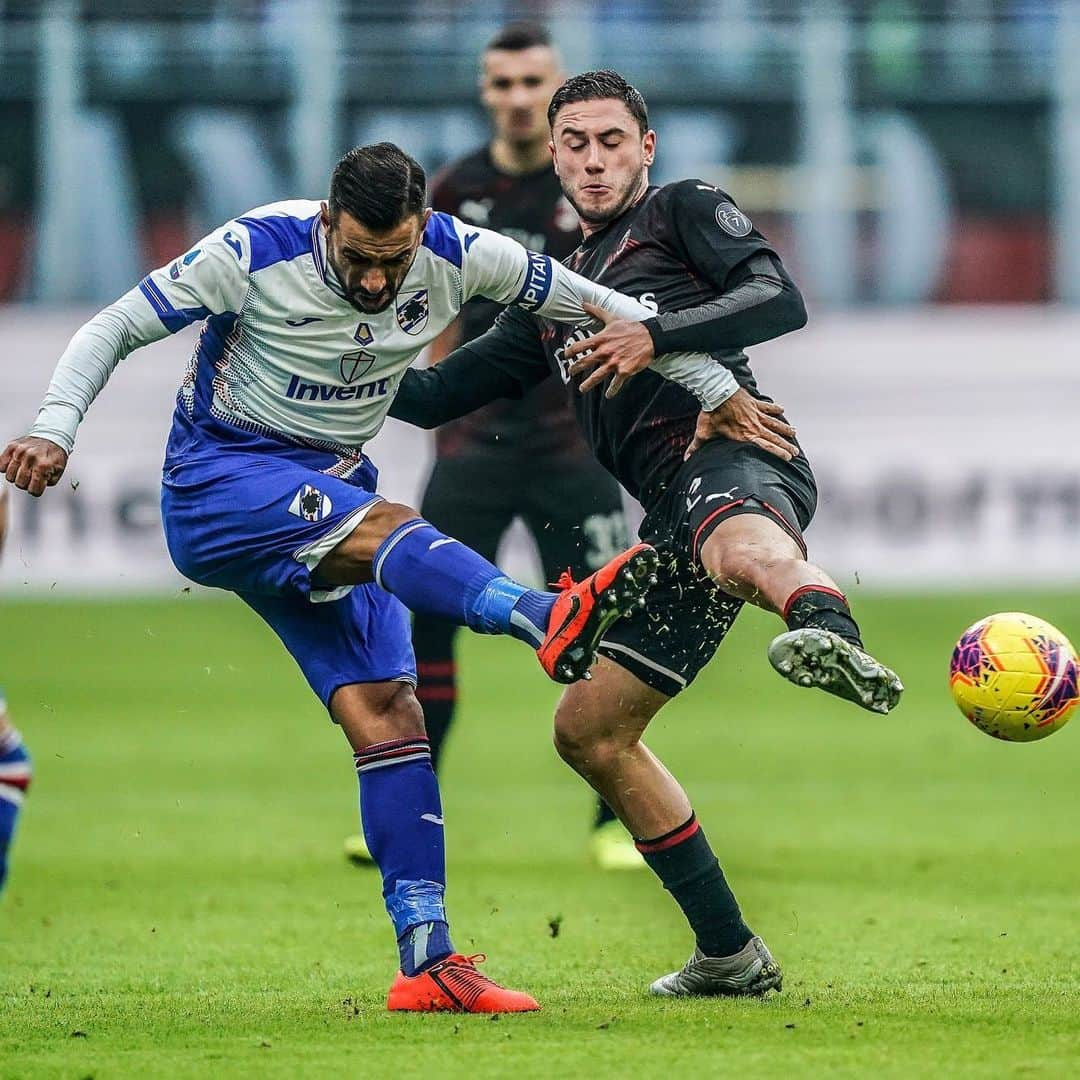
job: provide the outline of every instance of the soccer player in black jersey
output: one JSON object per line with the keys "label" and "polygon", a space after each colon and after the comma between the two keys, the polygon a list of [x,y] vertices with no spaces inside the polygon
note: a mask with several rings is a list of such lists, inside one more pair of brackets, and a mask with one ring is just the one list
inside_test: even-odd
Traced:
{"label": "soccer player in black jersey", "polygon": [[[713,654],[745,601],[780,614],[789,628],[771,643],[768,655],[776,670],[799,685],[819,687],[882,714],[896,705],[903,689],[896,675],[865,652],[845,597],[824,571],[807,561],[802,534],[816,507],[814,475],[780,409],[759,391],[742,348],[799,328],[806,322],[802,299],[775,252],[728,195],[704,181],[689,180],[656,189],[647,182],[656,144],[642,96],[614,72],[593,72],[572,78],[556,92],[549,106],[553,160],[564,192],[580,214],[585,239],[567,265],[656,307],[657,316],[637,324],[600,315],[606,326],[592,338],[516,312],[504,313],[490,332],[454,352],[432,371],[409,371],[391,415],[432,427],[498,396],[519,396],[555,369],[569,387],[580,426],[596,457],[647,509],[640,534],[663,550],[661,574],[642,615],[618,625],[603,641],[592,679],[567,689],[556,712],[555,739],[560,755],[604,797],[636,839],[639,850],[681,907],[696,936],[695,951],[683,969],[655,980],[650,989],[659,995],[760,995],[781,985],[781,970],[760,938],[749,929],[682,788],[640,739],[647,725],[666,701],[684,689]],[[646,369],[653,356],[675,350],[710,351],[732,376],[731,395],[711,413],[700,413],[694,396]]]}
{"label": "soccer player in black jersey", "polygon": [[[629,544],[619,485],[593,457],[573,418],[561,379],[549,378],[523,401],[500,400],[439,429],[436,435],[436,460],[421,503],[421,513],[441,529],[493,560],[501,539],[516,517],[525,523],[536,542],[546,582],[554,582],[568,569],[577,580],[596,569]],[[578,218],[552,169],[546,107],[563,78],[559,58],[547,30],[533,23],[513,23],[497,32],[481,56],[480,95],[492,121],[493,137],[483,147],[444,168],[432,181],[431,206],[471,223],[507,234],[531,249],[563,260],[579,241]],[[455,626],[433,617],[417,615],[412,628],[418,675],[418,689],[435,769],[456,708]],[[645,866],[630,837],[603,800],[598,798],[589,850],[603,869],[631,869]],[[436,363],[460,342],[469,342],[490,329],[502,307],[482,298],[466,304],[459,322],[435,342],[429,358]],[[371,863],[362,834],[346,840],[346,852],[355,863]]]}

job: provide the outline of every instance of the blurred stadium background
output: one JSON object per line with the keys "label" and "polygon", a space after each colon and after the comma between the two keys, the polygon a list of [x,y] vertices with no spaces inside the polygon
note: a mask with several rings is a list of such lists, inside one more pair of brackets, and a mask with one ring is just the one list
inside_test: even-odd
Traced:
{"label": "blurred stadium background", "polygon": [[[910,1075],[922,1068],[988,1076],[1014,1058],[1054,1076],[1076,1050],[1075,730],[1049,752],[1000,746],[966,728],[944,693],[949,645],[966,623],[997,607],[1030,607],[1080,638],[1073,588],[1080,582],[1080,452],[1074,435],[1080,384],[1080,5],[1069,0],[644,0],[487,4],[421,0],[190,0],[172,5],[131,0],[0,0],[0,432],[5,440],[29,427],[60,350],[83,319],[219,222],[267,200],[323,195],[334,159],[352,144],[392,138],[432,169],[484,142],[488,129],[476,100],[477,52],[505,19],[529,16],[551,26],[569,72],[612,65],[643,89],[660,139],[656,181],[696,175],[725,187],[778,246],[809,300],[809,328],[751,352],[760,385],[789,408],[823,491],[810,552],[851,590],[878,646],[910,685],[897,725],[871,726],[826,699],[809,702],[765,672],[766,618],[753,615],[686,700],[679,699],[655,737],[723,841],[729,867],[795,973],[776,1041],[813,1026],[810,998],[838,1022],[865,1015],[925,1050],[865,1057],[855,1075]],[[354,825],[348,757],[274,641],[237,603],[190,604],[163,548],[157,481],[174,393],[193,332],[139,352],[120,368],[83,427],[67,478],[42,501],[14,493],[14,532],[0,574],[1,680],[40,765],[5,907],[30,950],[1,964],[35,1062],[82,1066],[67,1028],[153,1033],[153,1056],[137,1068],[219,1069],[180,1052],[211,1038],[192,999],[235,1000],[225,1028],[270,1033],[279,1048],[307,1024],[320,1040],[344,984],[370,1017],[378,1012],[390,940],[373,882],[344,881],[338,837]],[[499,941],[499,976],[526,977],[558,1007],[542,1022],[580,1022],[580,1047],[617,1035],[608,1003],[567,988],[545,949],[607,949],[599,974],[577,958],[560,969],[618,995],[636,994],[646,965],[680,961],[683,931],[651,882],[603,882],[582,864],[587,794],[545,745],[554,691],[498,642],[467,643],[463,715],[449,752],[445,798],[456,823],[451,858],[458,917]],[[429,436],[391,423],[370,448],[390,495],[415,501],[431,458]],[[627,1065],[657,1076],[671,1049],[660,1033],[649,1047],[626,1042]],[[712,1007],[679,1014],[684,1049],[705,1036]],[[512,534],[506,567],[536,578],[525,536]],[[652,935],[628,958],[618,942],[645,910]],[[763,1057],[757,1065],[807,1075],[797,1058]],[[472,1075],[506,1075],[506,1057],[473,1064]],[[522,1074],[550,1076],[546,1043]],[[558,910],[568,928],[554,946],[545,921]],[[24,995],[50,981],[60,989],[50,1004]],[[741,1010],[738,1022],[762,1032],[772,1020]],[[289,976],[296,1002],[266,994]],[[506,930],[537,935],[520,953]],[[717,764],[735,761],[738,777],[721,781]],[[150,923],[160,952],[144,953]],[[292,1061],[311,1063],[309,1039]],[[131,1071],[135,1058],[100,1061]]]}
{"label": "blurred stadium background", "polygon": [[[790,408],[821,477],[824,499],[813,533],[815,552],[835,572],[868,585],[1076,579],[1072,536],[1080,519],[1080,479],[1069,419],[1078,383],[1070,346],[1080,333],[1080,5],[1049,0],[876,0],[843,5],[825,0],[488,4],[319,0],[163,5],[127,0],[0,2],[0,327],[9,357],[0,417],[6,433],[27,428],[62,344],[83,318],[219,222],[263,201],[321,194],[336,156],[353,143],[394,138],[432,169],[484,141],[487,127],[475,95],[478,51],[502,19],[524,15],[545,19],[559,41],[568,71],[615,65],[644,90],[660,137],[657,181],[695,175],[727,187],[779,247],[810,300],[811,328],[755,353],[761,384]],[[161,589],[176,585],[159,539],[156,474],[178,371],[193,341],[185,334],[141,354],[120,371],[85,427],[70,475],[83,481],[39,504],[18,499],[14,557],[0,573],[3,589]],[[371,449],[391,493],[414,498],[428,463],[428,438],[391,426]],[[530,565],[516,537],[507,558],[517,571]]]}

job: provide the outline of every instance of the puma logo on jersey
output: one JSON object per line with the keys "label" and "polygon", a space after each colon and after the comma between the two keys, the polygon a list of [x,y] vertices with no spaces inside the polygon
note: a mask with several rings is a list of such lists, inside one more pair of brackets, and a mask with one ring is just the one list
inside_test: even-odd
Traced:
{"label": "puma logo on jersey", "polygon": [[738,489],[737,485],[725,492],[709,495],[705,498],[706,503],[719,499],[724,499],[731,500]]}

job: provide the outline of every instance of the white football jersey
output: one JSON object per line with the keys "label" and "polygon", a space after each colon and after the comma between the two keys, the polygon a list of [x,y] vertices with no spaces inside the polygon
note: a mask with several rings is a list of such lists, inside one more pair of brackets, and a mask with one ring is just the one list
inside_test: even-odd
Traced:
{"label": "white football jersey", "polygon": [[[519,306],[559,322],[592,324],[581,303],[597,304],[625,318],[644,319],[652,312],[637,301],[595,283],[493,231],[466,224],[446,213],[432,213],[414,260],[391,306],[377,315],[362,314],[338,294],[328,271],[320,201],[296,200],[262,206],[218,228],[173,262],[147,275],[137,287],[98,314],[77,333],[62,356],[32,431],[71,451],[78,425],[120,360],[131,351],[197,321],[206,322],[179,390],[174,429],[201,428],[224,440],[235,429],[336,455],[328,470],[346,477],[361,459],[362,446],[380,430],[404,371],[473,296]],[[730,394],[727,370],[698,354],[671,354],[653,365],[702,395]]]}
{"label": "white football jersey", "polygon": [[[208,406],[217,419],[269,435],[284,435],[328,448],[356,449],[379,432],[403,372],[474,295],[537,309],[551,298],[552,263],[491,231],[471,227],[442,212],[431,215],[414,261],[392,305],[377,315],[361,314],[327,283],[325,240],[317,201],[291,201],[264,206],[219,228],[170,265],[150,273],[138,286],[166,330],[173,331],[193,320],[211,317],[181,389],[181,404],[191,415],[197,407],[196,391],[201,381],[209,380]],[[578,298],[563,315],[584,318]]]}

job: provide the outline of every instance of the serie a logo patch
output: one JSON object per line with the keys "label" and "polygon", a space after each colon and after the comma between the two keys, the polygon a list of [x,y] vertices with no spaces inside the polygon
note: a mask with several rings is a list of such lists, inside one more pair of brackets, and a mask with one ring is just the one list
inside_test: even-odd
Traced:
{"label": "serie a logo patch", "polygon": [[751,231],[753,227],[749,218],[730,201],[721,201],[717,206],[715,212],[716,221],[719,227],[735,238],[741,238],[747,236]]}
{"label": "serie a logo patch", "polygon": [[332,503],[331,498],[310,485],[303,485],[296,493],[289,507],[289,513],[309,522],[319,522],[332,512]]}

